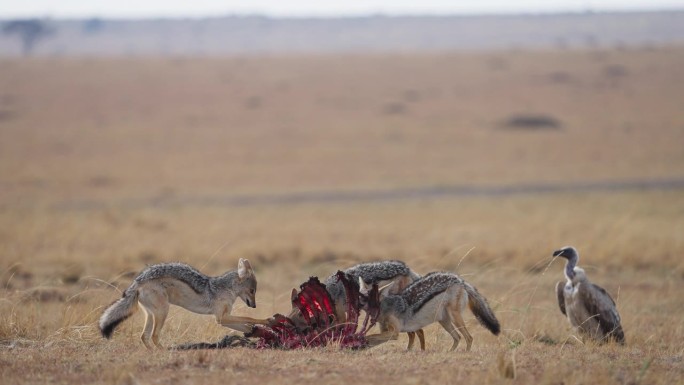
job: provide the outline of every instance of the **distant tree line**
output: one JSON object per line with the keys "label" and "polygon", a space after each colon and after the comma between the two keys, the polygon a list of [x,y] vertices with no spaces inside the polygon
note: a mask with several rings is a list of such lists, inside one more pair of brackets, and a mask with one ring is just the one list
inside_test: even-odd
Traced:
{"label": "distant tree line", "polygon": [[37,43],[47,37],[55,33],[54,28],[50,27],[44,20],[38,19],[19,19],[15,20],[11,20],[2,24],[2,33],[9,36],[15,36],[20,40],[22,47],[22,53],[25,57],[31,55]]}

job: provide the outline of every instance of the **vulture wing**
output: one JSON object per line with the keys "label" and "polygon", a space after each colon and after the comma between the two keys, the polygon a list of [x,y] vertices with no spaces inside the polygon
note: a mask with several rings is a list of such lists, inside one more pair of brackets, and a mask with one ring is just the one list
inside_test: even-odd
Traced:
{"label": "vulture wing", "polygon": [[565,283],[561,281],[559,281],[556,285],[556,291],[560,310],[564,315],[568,315],[566,313],[565,303],[564,290]]}
{"label": "vulture wing", "polygon": [[602,331],[606,338],[611,338],[621,344],[625,342],[624,332],[621,326],[621,320],[616,308],[616,304],[607,292],[601,287],[592,283],[580,284],[578,288],[578,294],[584,306],[590,315],[594,315],[599,322]]}

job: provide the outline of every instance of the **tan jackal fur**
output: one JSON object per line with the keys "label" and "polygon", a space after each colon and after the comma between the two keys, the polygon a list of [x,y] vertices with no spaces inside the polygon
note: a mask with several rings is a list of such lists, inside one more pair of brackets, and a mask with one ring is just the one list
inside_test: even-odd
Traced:
{"label": "tan jackal fur", "polygon": [[230,316],[235,300],[239,297],[250,307],[256,307],[255,297],[257,286],[257,281],[250,263],[245,259],[240,259],[237,270],[227,272],[219,277],[208,277],[192,267],[182,263],[166,263],[149,266],[139,274],[125,291],[121,298],[105,309],[99,321],[99,327],[104,338],[111,338],[113,331],[119,324],[132,315],[138,305],[146,315],[145,325],[140,338],[147,348],[152,348],[150,341],[160,349],[159,336],[171,304],[179,306],[198,314],[213,314],[219,324],[247,333],[251,328],[250,324],[267,324],[267,321],[245,317]]}
{"label": "tan jackal fur", "polygon": [[[359,278],[369,285],[377,284],[381,287],[386,286],[391,283],[391,287],[388,287],[387,292],[391,294],[395,294],[401,291],[406,287],[419,278],[421,277],[409,268],[404,262],[395,260],[388,260],[384,261],[361,263],[348,268],[343,271],[355,285]],[[345,322],[347,306],[346,293],[343,284],[337,280],[336,274],[331,274],[324,282],[326,289],[329,293],[335,304],[335,315],[337,322]],[[303,318],[301,314],[294,304],[297,294],[297,290],[293,288],[292,295],[293,304],[291,313],[287,316],[292,319],[298,327],[304,324]],[[409,337],[408,350],[413,348],[416,333],[419,338],[421,349],[425,351],[425,344],[424,335],[422,329],[417,331],[408,333]]]}
{"label": "tan jackal fur", "polygon": [[453,273],[439,272],[434,272],[426,275],[414,282],[398,294],[383,294],[381,301],[381,311],[378,321],[383,331],[379,334],[368,336],[371,347],[397,337],[398,332],[406,332],[417,331],[437,321],[453,337],[453,344],[450,350],[456,349],[462,335],[466,340],[468,352],[471,347],[473,339],[467,330],[461,314],[467,305],[480,323],[494,334],[498,335],[500,331],[499,323],[484,297],[472,286]]}

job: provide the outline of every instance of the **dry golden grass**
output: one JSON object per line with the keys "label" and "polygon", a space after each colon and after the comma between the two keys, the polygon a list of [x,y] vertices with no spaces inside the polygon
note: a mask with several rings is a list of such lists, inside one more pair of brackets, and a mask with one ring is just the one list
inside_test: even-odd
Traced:
{"label": "dry golden grass", "polygon": [[[159,376],[187,383],[208,383],[229,377],[231,381],[275,383],[285,378],[310,383],[354,378],[405,383],[443,380],[501,384],[497,358],[502,351],[514,355],[518,383],[639,383],[671,383],[684,374],[682,360],[684,331],[680,320],[683,314],[684,265],[678,257],[682,252],[684,199],[680,193],[633,193],[498,199],[495,208],[490,200],[478,198],[417,203],[256,208],[151,210],[110,213],[42,214],[23,218],[17,215],[1,226],[13,232],[4,253],[16,264],[3,277],[4,292],[0,355],[6,376],[20,382],[91,382],[114,383],[130,375],[141,383],[152,383]],[[146,263],[182,259],[214,275],[234,266],[239,255],[252,258],[259,278],[258,309],[240,309],[241,314],[264,316],[289,310],[289,290],[313,274],[323,275],[361,260],[402,257],[422,273],[436,268],[457,271],[487,295],[502,323],[504,334],[496,339],[467,315],[468,325],[475,338],[473,352],[447,353],[450,339],[438,326],[428,328],[428,353],[406,353],[404,339],[367,352],[337,352],[332,349],[310,352],[247,352],[242,349],[217,352],[145,352],[138,338],[143,323],[139,313],[123,324],[111,342],[99,337],[95,324],[103,308],[119,295],[107,282],[124,289],[132,275]],[[556,307],[553,286],[562,277],[562,261],[551,262],[550,250],[566,243],[578,244],[589,276],[616,296],[628,340],[627,347],[581,345]],[[173,308],[161,339],[166,345],[217,340],[228,331],[216,325],[212,318]],[[75,269],[83,272],[77,283],[62,283]]]}
{"label": "dry golden grass", "polygon": [[[533,182],[561,183],[684,177],[684,117],[681,112],[684,48],[643,51],[525,53],[210,59],[145,59],[0,61],[0,314],[0,370],[4,383],[269,383],[296,382],[303,384],[358,381],[371,383],[672,384],[684,379],[684,260],[684,194],[681,190],[591,192],[324,203],[231,205],[219,198],[247,194],[281,194],[296,191],[347,191],[460,184],[501,186]],[[502,336],[494,337],[466,314],[467,324],[475,339],[472,352],[447,353],[451,338],[436,325],[427,329],[428,352],[405,352],[405,337],[368,351],[342,353],[333,348],[294,352],[233,350],[147,353],[138,338],[143,322],[139,313],[120,326],[111,342],[100,338],[95,323],[102,311],[146,264],[180,259],[214,275],[235,267],[239,256],[251,259],[259,280],[256,309],[239,308],[237,313],[260,317],[289,310],[289,291],[311,275],[326,275],[356,262],[388,258],[404,259],[420,273],[441,269],[459,272],[488,298],[503,326]],[[578,247],[587,274],[616,297],[628,341],[626,347],[580,344],[557,308],[553,287],[562,277],[562,261],[550,258],[551,251],[568,243]],[[174,308],[161,335],[164,345],[217,340],[229,331],[210,318]],[[558,131],[508,131],[499,125],[513,114],[548,114],[564,124]]]}

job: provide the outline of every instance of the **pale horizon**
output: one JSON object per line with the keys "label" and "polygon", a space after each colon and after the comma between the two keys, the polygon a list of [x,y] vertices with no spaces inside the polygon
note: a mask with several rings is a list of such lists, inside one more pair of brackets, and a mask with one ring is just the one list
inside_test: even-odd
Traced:
{"label": "pale horizon", "polygon": [[427,0],[419,2],[403,0],[389,1],[385,0],[333,2],[322,3],[309,0],[291,1],[285,4],[271,0],[237,1],[217,2],[213,0],[198,0],[191,3],[156,0],[141,1],[133,6],[110,0],[89,1],[81,0],[62,0],[57,7],[52,0],[25,0],[27,1],[0,4],[0,19],[37,18],[72,19],[103,18],[113,19],[204,18],[234,16],[247,16],[279,18],[335,18],[358,17],[379,15],[391,17],[396,16],[436,16],[542,14],[599,12],[636,12],[684,10],[684,1],[661,1],[655,2],[639,0],[621,1],[611,0],[589,1],[556,1],[551,4],[547,1],[519,1],[514,4],[501,0],[463,1],[458,4],[442,0]]}

